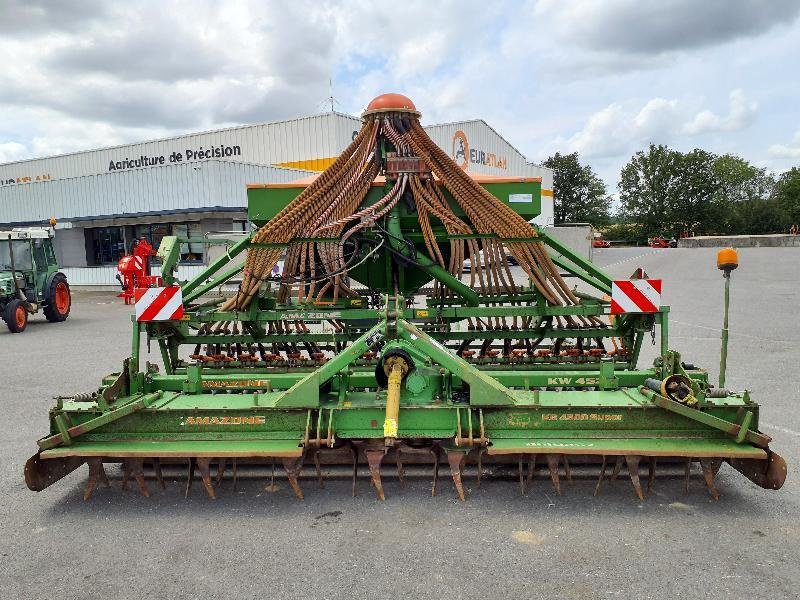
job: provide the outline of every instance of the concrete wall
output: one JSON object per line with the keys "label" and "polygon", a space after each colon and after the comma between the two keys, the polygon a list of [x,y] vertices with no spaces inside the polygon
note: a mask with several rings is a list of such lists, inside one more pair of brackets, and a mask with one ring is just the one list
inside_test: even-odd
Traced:
{"label": "concrete wall", "polygon": [[593,244],[593,231],[590,225],[574,225],[547,227],[544,230],[547,235],[555,239],[588,260],[592,261]]}
{"label": "concrete wall", "polygon": [[735,248],[756,247],[800,247],[800,235],[780,234],[772,234],[768,235],[745,235],[723,236],[700,236],[685,238],[678,240],[678,247],[683,248],[733,247]]}

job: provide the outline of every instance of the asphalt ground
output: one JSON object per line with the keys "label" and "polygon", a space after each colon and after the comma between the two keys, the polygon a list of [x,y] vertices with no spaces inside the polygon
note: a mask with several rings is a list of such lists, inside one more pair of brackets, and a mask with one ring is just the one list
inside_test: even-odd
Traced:
{"label": "asphalt ground", "polygon": [[[797,598],[800,594],[800,488],[796,470],[800,464],[799,345],[800,248],[741,250],[739,269],[733,273],[728,386],[748,390],[762,406],[762,427],[789,465],[789,479],[781,491],[762,490],[725,465],[717,478],[722,500],[712,501],[697,473],[686,496],[681,479],[661,479],[645,502],[637,501],[626,478],[605,486],[599,498],[592,498],[593,481],[577,480],[558,497],[541,472],[524,498],[514,481],[486,480],[479,490],[470,479],[467,503],[456,502],[450,478],[442,477],[439,496],[429,497],[429,480],[413,479],[404,490],[386,471],[387,502],[377,502],[363,476],[358,497],[351,498],[348,480],[329,480],[322,491],[315,486],[310,473],[304,478],[305,502],[296,501],[284,481],[268,492],[263,478],[242,480],[236,493],[225,483],[216,501],[208,501],[198,485],[186,500],[181,482],[172,479],[164,492],[151,484],[152,498],[119,489],[120,471],[111,468],[112,490],[98,489],[90,503],[82,500],[85,466],[40,494],[28,491],[22,477],[24,463],[47,428],[47,412],[54,396],[95,389],[102,375],[119,368],[130,347],[129,308],[110,295],[77,294],[71,317],[63,324],[50,324],[37,315],[22,336],[0,332],[0,405],[4,421],[0,439],[0,599],[73,598],[330,598],[397,597],[598,599],[605,598]],[[664,281],[663,301],[671,306],[671,341],[687,361],[709,368],[713,380],[717,378],[723,283],[711,249],[630,249],[597,250],[594,260],[615,276],[626,277],[639,265]],[[656,353],[648,344],[644,363]]]}

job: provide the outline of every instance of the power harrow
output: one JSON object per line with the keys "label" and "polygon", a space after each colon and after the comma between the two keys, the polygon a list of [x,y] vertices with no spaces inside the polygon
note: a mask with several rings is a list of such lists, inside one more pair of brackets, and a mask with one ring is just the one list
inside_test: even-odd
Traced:
{"label": "power harrow", "polygon": [[[304,498],[299,482],[304,466],[320,477],[336,464],[352,470],[354,495],[359,474],[367,472],[378,499],[384,499],[382,466],[390,462],[403,483],[408,464],[430,465],[436,495],[440,463],[446,460],[458,498],[465,500],[463,470],[512,472],[524,492],[539,468],[560,494],[562,474],[569,479],[576,464],[598,465],[596,493],[625,466],[638,499],[652,488],[659,465],[675,463],[688,474],[697,462],[712,497],[718,497],[713,478],[725,462],[764,489],[780,489],[786,477],[786,464],[758,429],[759,407],[746,392],[712,386],[706,371],[684,362],[668,343],[668,307],[622,308],[614,297],[616,283],[596,266],[528,222],[541,211],[541,180],[470,176],[427,136],[410,99],[390,93],[372,101],[363,116],[363,128],[334,164],[310,182],[248,186],[248,216],[258,228],[189,282],[175,279],[181,239],[166,237],[158,250],[164,287],[143,290],[136,304],[130,358],[94,392],[59,399],[50,412],[50,430],[24,468],[28,487],[39,492],[86,462],[90,471],[84,498],[89,499],[98,484],[108,485],[104,464],[121,462],[123,487],[132,479],[147,497],[146,471],[163,486],[162,463],[181,463],[187,468],[187,495],[197,474],[208,496],[214,499],[224,478],[236,480],[243,466],[280,464],[296,497]],[[644,340],[659,344],[659,354],[650,368],[637,366]],[[161,364],[142,363],[142,339],[160,348]],[[721,265],[729,276],[735,259]]]}

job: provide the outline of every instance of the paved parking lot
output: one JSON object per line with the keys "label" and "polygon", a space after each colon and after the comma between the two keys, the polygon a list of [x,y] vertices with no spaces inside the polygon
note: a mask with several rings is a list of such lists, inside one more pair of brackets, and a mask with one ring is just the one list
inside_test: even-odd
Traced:
{"label": "paved parking lot", "polygon": [[[800,349],[797,313],[800,302],[800,249],[742,249],[739,268],[733,275],[728,386],[735,389],[748,388],[762,407],[762,427],[789,464],[790,474],[783,490],[762,491],[725,465],[719,476],[720,502],[711,500],[698,476],[686,497],[679,479],[660,481],[646,502],[637,501],[626,479],[606,487],[600,498],[591,498],[592,481],[577,481],[559,498],[541,476],[524,498],[513,481],[489,481],[478,490],[469,482],[467,503],[456,502],[446,479],[437,498],[429,497],[429,481],[413,480],[405,490],[389,479],[386,503],[377,503],[363,479],[358,498],[350,498],[348,481],[329,481],[324,491],[305,481],[306,502],[297,502],[283,481],[273,492],[264,491],[264,480],[245,480],[236,493],[226,487],[214,503],[198,492],[186,500],[176,480],[147,500],[134,491],[119,491],[119,472],[111,470],[113,490],[99,489],[90,503],[83,503],[84,468],[39,494],[26,490],[22,468],[45,429],[53,395],[93,390],[102,375],[118,368],[130,345],[129,309],[111,295],[79,294],[69,321],[53,325],[36,316],[22,336],[0,332],[0,403],[5,423],[0,441],[0,598],[72,598],[334,598],[393,597],[500,598],[505,597],[587,599],[616,598],[798,598],[800,587],[800,489],[796,474],[800,459]],[[627,277],[638,265],[664,280],[664,302],[671,305],[672,346],[682,351],[684,359],[709,368],[716,380],[723,287],[712,249],[638,249],[597,250],[595,260],[616,276]]]}

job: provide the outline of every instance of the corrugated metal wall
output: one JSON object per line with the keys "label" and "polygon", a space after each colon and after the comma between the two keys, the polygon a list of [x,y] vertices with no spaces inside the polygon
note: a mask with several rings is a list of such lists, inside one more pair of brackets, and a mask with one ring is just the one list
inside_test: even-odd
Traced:
{"label": "corrugated metal wall", "polygon": [[[70,286],[115,287],[120,287],[115,277],[118,273],[116,265],[112,266],[78,267],[64,267],[60,269],[66,275]],[[201,273],[205,268],[205,266],[199,265],[179,265],[177,276],[179,280],[188,280]]]}
{"label": "corrugated metal wall", "polygon": [[360,118],[338,113],[327,113],[319,115],[287,121],[245,126],[100,149],[41,159],[33,159],[0,165],[0,185],[5,181],[28,177],[34,182],[43,176],[52,180],[119,171],[110,169],[110,163],[131,159],[163,157],[164,166],[171,164],[170,157],[175,153],[182,154],[181,164],[206,162],[218,157],[211,156],[206,159],[191,159],[186,151],[197,152],[215,148],[239,148],[238,153],[221,159],[263,165],[336,157],[352,138],[352,131],[360,129]]}
{"label": "corrugated metal wall", "polygon": [[53,216],[60,220],[130,214],[177,211],[217,207],[246,208],[246,183],[285,182],[307,176],[311,171],[280,168],[215,160],[209,160],[196,164],[181,164],[26,184],[0,188],[0,222],[6,223],[44,221]]}

